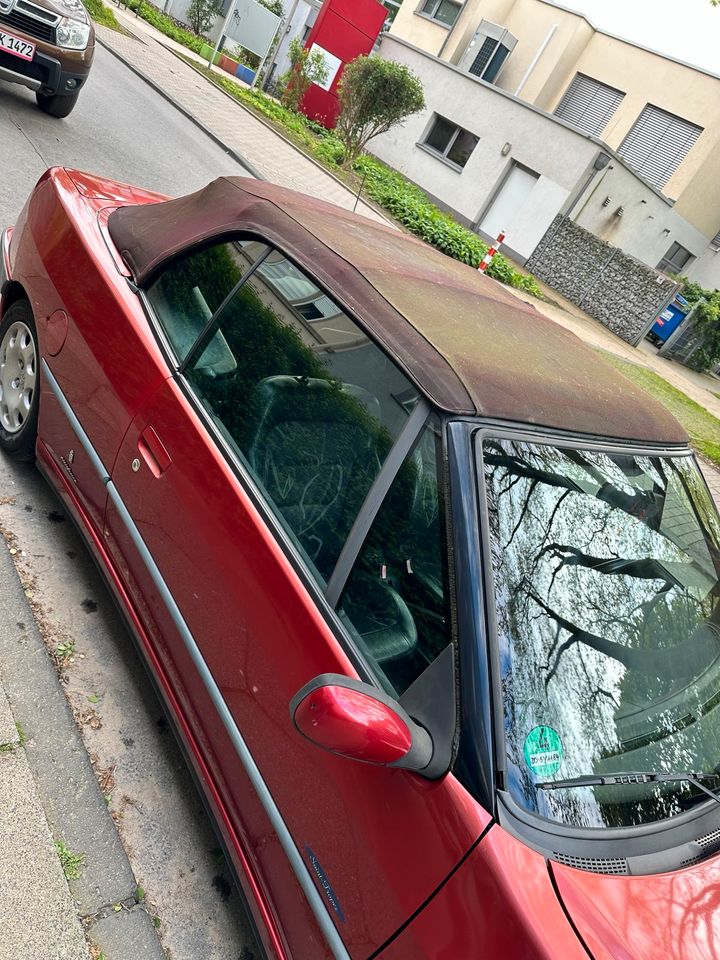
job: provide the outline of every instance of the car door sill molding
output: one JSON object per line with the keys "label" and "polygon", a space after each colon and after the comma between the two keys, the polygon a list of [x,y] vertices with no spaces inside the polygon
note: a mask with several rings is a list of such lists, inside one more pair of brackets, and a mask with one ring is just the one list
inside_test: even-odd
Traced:
{"label": "car door sill molding", "polygon": [[145,565],[179,633],[265,811],[268,817],[335,960],[350,960],[350,956],[329,914],[324,902],[260,771],[185,620],[140,533],[111,478],[44,358],[42,370],[63,412],[101,479]]}

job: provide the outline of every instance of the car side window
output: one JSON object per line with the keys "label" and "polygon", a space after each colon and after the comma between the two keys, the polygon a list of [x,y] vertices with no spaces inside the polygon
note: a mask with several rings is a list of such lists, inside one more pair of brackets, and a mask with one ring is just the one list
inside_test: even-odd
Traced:
{"label": "car side window", "polygon": [[[267,252],[267,247],[256,240],[237,240],[199,250],[172,262],[159,278],[147,291],[146,295],[161,326],[178,360],[182,362],[206,325],[260,256]],[[220,374],[232,363],[227,347],[219,334],[208,345],[203,360],[206,366],[214,366]]]}
{"label": "car side window", "polygon": [[181,372],[231,447],[239,454],[263,493],[268,504],[294,540],[320,583],[327,582],[362,504],[389,451],[404,426],[417,396],[413,386],[385,355],[316,283],[278,251],[272,249],[214,316],[211,324],[187,355]]}
{"label": "car side window", "polygon": [[390,691],[400,696],[451,642],[443,495],[439,481],[440,445],[439,425],[435,417],[431,417],[418,443],[401,468],[377,514],[351,572],[341,598],[338,612]]}

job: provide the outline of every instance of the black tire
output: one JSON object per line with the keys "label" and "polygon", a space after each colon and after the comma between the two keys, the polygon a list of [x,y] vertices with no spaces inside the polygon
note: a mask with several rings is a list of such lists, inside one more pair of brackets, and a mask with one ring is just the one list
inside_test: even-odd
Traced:
{"label": "black tire", "polygon": [[[40,359],[35,321],[29,303],[24,300],[17,300],[9,307],[0,323],[0,448],[15,460],[33,461],[35,457],[40,391]],[[25,357],[32,351],[32,361],[20,368],[19,361],[25,359],[19,352],[24,342]],[[32,387],[28,386],[27,381],[32,377]],[[14,385],[19,381],[19,393]],[[13,369],[7,368],[10,362]]]}
{"label": "black tire", "polygon": [[41,110],[56,118],[65,118],[71,113],[75,106],[79,97],[79,93],[67,95],[48,95],[37,92],[36,97],[37,103]]}

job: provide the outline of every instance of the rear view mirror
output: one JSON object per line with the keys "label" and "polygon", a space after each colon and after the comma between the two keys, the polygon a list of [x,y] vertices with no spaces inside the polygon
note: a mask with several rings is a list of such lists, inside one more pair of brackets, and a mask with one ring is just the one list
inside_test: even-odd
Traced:
{"label": "rear view mirror", "polygon": [[292,720],[299,732],[313,743],[331,752],[348,758],[382,766],[398,767],[422,773],[433,758],[433,742],[428,732],[411,718],[399,704],[386,694],[371,685],[338,674],[324,674],[315,678],[303,687],[292,699],[290,709]]}

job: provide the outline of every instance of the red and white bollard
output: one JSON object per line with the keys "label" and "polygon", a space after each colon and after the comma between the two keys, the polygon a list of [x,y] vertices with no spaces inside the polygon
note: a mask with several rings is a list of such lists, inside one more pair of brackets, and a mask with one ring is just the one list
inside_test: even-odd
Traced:
{"label": "red and white bollard", "polygon": [[479,265],[478,270],[482,272],[486,271],[494,256],[505,238],[505,232],[501,230],[495,242],[495,245],[490,247]]}

